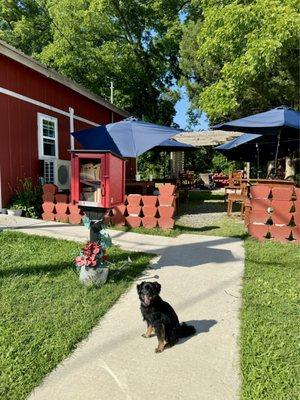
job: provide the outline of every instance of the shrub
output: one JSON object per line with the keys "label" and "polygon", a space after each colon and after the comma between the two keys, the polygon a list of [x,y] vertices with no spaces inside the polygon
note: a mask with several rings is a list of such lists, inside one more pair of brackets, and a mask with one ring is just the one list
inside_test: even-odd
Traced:
{"label": "shrub", "polygon": [[18,186],[15,190],[15,194],[11,197],[10,208],[14,208],[17,205],[22,208],[25,217],[34,218],[40,218],[42,211],[42,186],[39,184],[34,184],[31,178],[27,177],[22,180],[20,178]]}

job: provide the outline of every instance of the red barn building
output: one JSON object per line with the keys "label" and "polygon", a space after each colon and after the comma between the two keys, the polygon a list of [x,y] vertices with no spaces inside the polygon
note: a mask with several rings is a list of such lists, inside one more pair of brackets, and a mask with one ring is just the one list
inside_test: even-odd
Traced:
{"label": "red barn building", "polygon": [[[34,179],[43,178],[45,182],[54,182],[63,189],[69,188],[68,173],[70,158],[68,149],[73,148],[74,144],[70,136],[70,132],[112,122],[116,122],[128,116],[128,113],[120,109],[65,77],[52,70],[47,69],[40,63],[0,40],[0,209],[8,204],[19,179],[30,177]],[[64,172],[60,177],[59,170]]]}

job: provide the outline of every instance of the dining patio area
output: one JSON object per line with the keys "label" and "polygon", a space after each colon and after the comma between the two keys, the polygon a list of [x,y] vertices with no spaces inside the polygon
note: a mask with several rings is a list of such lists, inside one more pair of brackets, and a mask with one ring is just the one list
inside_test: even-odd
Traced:
{"label": "dining patio area", "polygon": [[[213,130],[205,132],[184,132],[168,127],[143,122],[133,118],[84,131],[72,133],[76,140],[86,149],[101,150],[110,150],[126,159],[125,201],[106,212],[105,221],[108,225],[131,229],[160,229],[165,230],[176,229],[179,221],[185,218],[185,212],[189,207],[191,197],[197,198],[197,193],[210,193],[213,199],[216,192],[219,200],[216,207],[229,217],[238,215],[250,234],[260,240],[267,238],[283,241],[300,241],[298,216],[300,208],[300,197],[298,185],[299,172],[295,166],[299,151],[299,113],[283,106],[269,111],[214,126]],[[183,153],[195,151],[200,147],[207,146],[214,151],[224,155],[230,160],[236,160],[244,168],[224,170],[218,167],[208,172],[189,169],[184,160]],[[155,163],[162,168],[160,176],[152,173],[147,158],[143,169],[139,164],[139,158],[150,151],[156,153]],[[207,222],[214,221],[214,216],[208,221],[203,216],[211,213],[204,208],[197,208],[197,202],[192,201],[195,210],[191,214]],[[201,206],[210,200],[204,196],[204,202],[200,200]],[[293,160],[294,168],[287,167]],[[264,175],[261,170],[263,163],[265,170]],[[281,213],[285,215],[281,218],[277,217]]]}

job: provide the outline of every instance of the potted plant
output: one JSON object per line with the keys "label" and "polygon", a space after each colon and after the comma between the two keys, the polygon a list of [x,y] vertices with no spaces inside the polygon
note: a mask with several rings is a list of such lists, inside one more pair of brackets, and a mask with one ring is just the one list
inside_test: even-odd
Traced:
{"label": "potted plant", "polygon": [[30,218],[40,218],[42,211],[42,186],[36,182],[34,182],[29,178],[25,178],[22,180],[20,179],[17,187],[14,194],[10,200],[10,202],[13,206],[16,204],[22,206],[23,216]]}
{"label": "potted plant", "polygon": [[81,252],[80,255],[75,258],[74,263],[77,268],[81,268],[80,269],[79,281],[87,285],[92,284],[98,285],[106,282],[109,270],[107,266],[108,256],[106,252],[101,245],[97,242],[88,242]]}
{"label": "potted plant", "polygon": [[23,206],[17,203],[13,203],[7,210],[7,214],[13,216],[21,216],[23,211]]}

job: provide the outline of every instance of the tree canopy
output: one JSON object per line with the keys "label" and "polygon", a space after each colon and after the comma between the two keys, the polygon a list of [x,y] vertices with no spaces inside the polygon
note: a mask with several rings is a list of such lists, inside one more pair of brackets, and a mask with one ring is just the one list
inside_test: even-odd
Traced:
{"label": "tree canopy", "polygon": [[195,9],[188,15],[181,44],[181,66],[183,73],[182,81],[187,87],[193,106],[206,112],[211,122],[216,122],[221,120],[249,114],[284,104],[297,108],[299,104],[299,63],[298,56],[299,32],[300,24],[296,0],[266,0],[246,1],[199,0],[191,2]]}
{"label": "tree canopy", "polygon": [[182,30],[179,13],[184,5],[184,0],[34,0],[2,0],[0,7],[0,38],[17,47],[88,88],[104,97],[109,98],[110,88],[110,81],[114,81],[114,98],[117,105],[133,112],[136,116],[166,124],[171,124],[174,113],[174,105],[179,97],[174,85],[179,76],[179,64],[178,60],[179,46]]}
{"label": "tree canopy", "polygon": [[21,50],[25,53],[36,57],[52,39],[52,34],[50,26],[50,18],[48,12],[43,10],[35,0],[0,0],[0,38],[15,47]]}
{"label": "tree canopy", "polygon": [[260,111],[283,104],[299,109],[299,72],[298,49],[300,23],[296,0],[0,0],[0,38],[62,73],[96,93],[108,99],[110,94],[110,80],[114,83],[114,104],[126,109],[138,117],[164,124],[171,124],[175,113],[174,106],[179,96],[176,85],[179,79],[186,86],[193,108],[190,112],[191,119],[198,116],[200,110],[205,111],[212,123]]}

